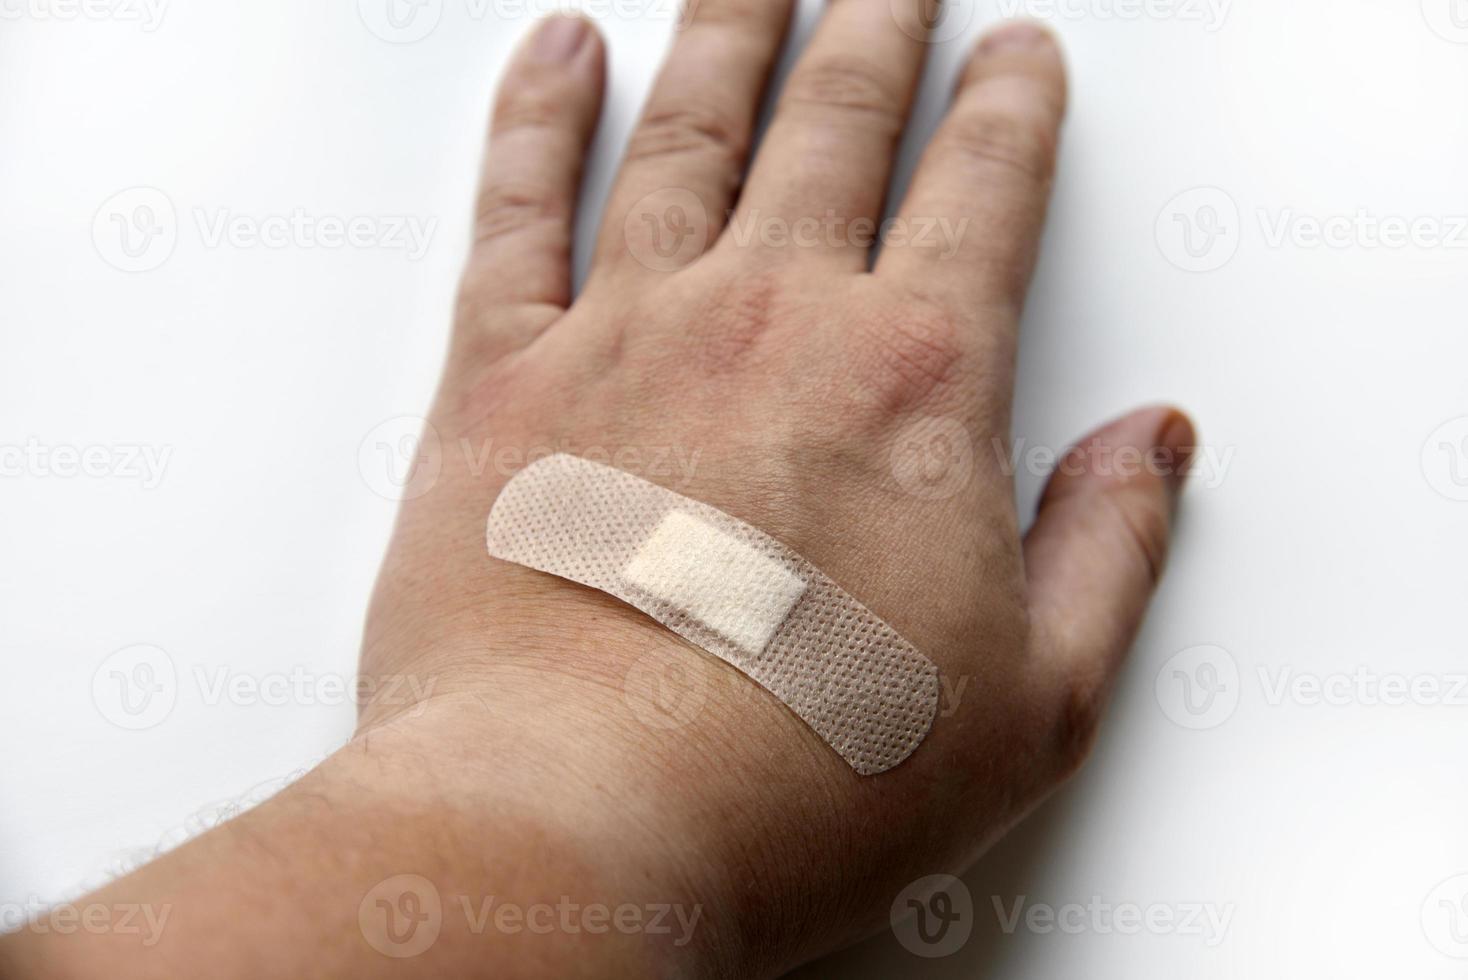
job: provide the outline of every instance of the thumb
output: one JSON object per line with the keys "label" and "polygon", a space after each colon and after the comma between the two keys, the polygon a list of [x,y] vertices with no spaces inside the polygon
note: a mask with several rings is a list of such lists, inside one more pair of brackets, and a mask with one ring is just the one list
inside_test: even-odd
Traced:
{"label": "thumb", "polygon": [[1061,675],[1068,690],[1080,692],[1083,701],[1099,706],[1136,633],[1165,563],[1174,510],[1197,439],[1188,417],[1172,408],[1152,408],[1133,412],[1086,437],[1061,459],[1043,494],[1036,520],[1024,543],[1032,628],[1040,650]]}

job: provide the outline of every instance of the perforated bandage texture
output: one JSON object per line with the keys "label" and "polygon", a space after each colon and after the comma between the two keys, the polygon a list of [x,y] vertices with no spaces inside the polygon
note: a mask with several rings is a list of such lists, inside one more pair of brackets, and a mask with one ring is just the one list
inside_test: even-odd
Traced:
{"label": "perforated bandage texture", "polygon": [[938,668],[883,621],[807,561],[765,533],[717,509],[620,470],[562,453],[535,461],[510,480],[494,503],[487,525],[488,554],[597,589],[626,602],[704,650],[734,666],[788,706],[860,775],[875,775],[898,765],[916,749],[932,727],[939,700]]}

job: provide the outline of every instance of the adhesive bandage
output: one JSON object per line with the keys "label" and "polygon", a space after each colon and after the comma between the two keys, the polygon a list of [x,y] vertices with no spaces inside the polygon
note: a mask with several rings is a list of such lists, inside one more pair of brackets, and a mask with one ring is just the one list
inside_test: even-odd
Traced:
{"label": "adhesive bandage", "polygon": [[723,512],[625,472],[562,453],[537,461],[520,472],[503,488],[488,518],[487,542],[490,555],[595,588],[628,603],[702,649],[733,665],[782,701],[860,774],[873,775],[895,767],[912,753],[931,729],[939,701],[938,668],[888,625],[803,558],[759,530]]}

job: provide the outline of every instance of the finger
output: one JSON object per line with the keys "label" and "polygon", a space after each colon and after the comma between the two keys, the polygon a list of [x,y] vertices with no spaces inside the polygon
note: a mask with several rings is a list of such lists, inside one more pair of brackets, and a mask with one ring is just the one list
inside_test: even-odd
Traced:
{"label": "finger", "polygon": [[1054,671],[1068,713],[1095,714],[1131,644],[1162,571],[1168,548],[1172,517],[1196,440],[1190,420],[1174,409],[1156,408],[1132,413],[1087,437],[1060,461],[1041,500],[1038,516],[1024,543],[1032,628],[1045,670]]}
{"label": "finger", "polygon": [[[1065,73],[1060,51],[1047,31],[1027,22],[1013,22],[1000,28],[979,43],[961,78],[953,106],[920,161],[908,195],[898,211],[898,226],[910,232],[884,249],[877,263],[877,274],[899,278],[919,294],[945,301],[956,311],[1001,306],[1018,313],[1028,288],[1048,201],[1066,95]],[[1012,330],[1018,317],[998,317],[1002,329]]]}
{"label": "finger", "polygon": [[599,117],[603,89],[604,49],[595,29],[580,17],[554,16],[542,22],[516,52],[501,87],[493,113],[488,150],[475,212],[474,239],[460,295],[460,329],[476,342],[511,349],[523,344],[564,310],[571,300],[571,260],[574,212],[585,157]]}
{"label": "finger", "polygon": [[926,46],[918,12],[920,0],[834,0],[786,84],[724,242],[759,244],[765,237],[758,229],[773,220],[782,223],[782,239],[796,246],[791,256],[860,271],[867,267],[873,229],[882,212],[894,156],[920,78]]}
{"label": "finger", "polygon": [[680,32],[652,89],[645,112],[630,138],[620,174],[609,199],[591,276],[614,269],[670,271],[696,259],[718,234],[738,188],[752,141],[761,100],[790,20],[793,0],[698,0],[690,22]]}

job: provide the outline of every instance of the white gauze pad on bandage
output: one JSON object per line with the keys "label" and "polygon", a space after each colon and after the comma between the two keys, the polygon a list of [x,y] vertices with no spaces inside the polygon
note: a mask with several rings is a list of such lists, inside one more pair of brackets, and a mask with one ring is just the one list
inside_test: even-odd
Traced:
{"label": "white gauze pad on bandage", "polygon": [[488,518],[487,541],[490,555],[595,588],[628,603],[701,648],[731,664],[780,699],[860,774],[872,775],[894,767],[910,755],[930,730],[939,703],[938,668],[878,617],[805,560],[763,532],[723,512],[625,472],[560,453],[532,463],[505,485]]}

